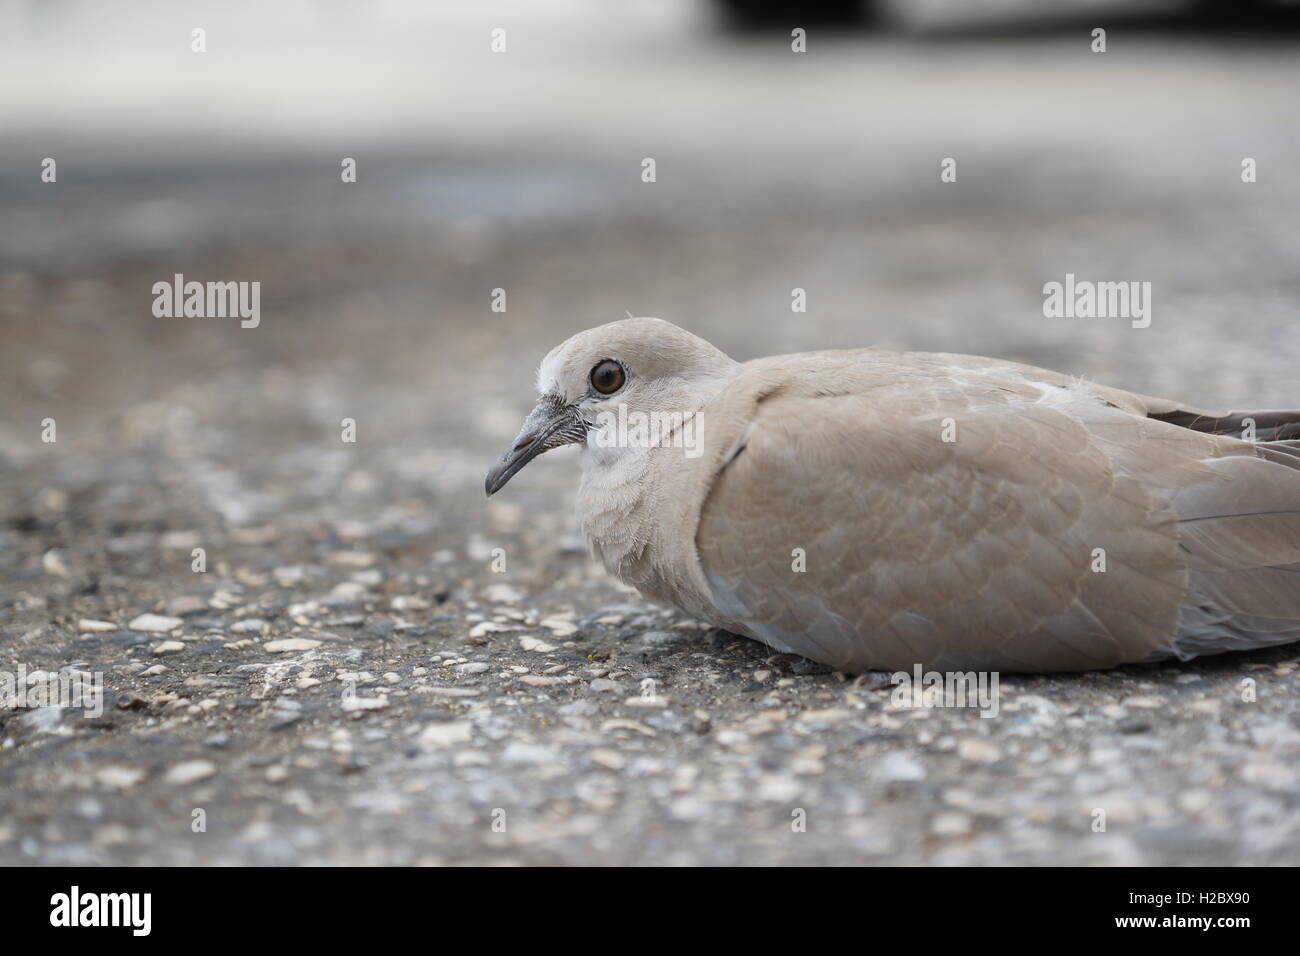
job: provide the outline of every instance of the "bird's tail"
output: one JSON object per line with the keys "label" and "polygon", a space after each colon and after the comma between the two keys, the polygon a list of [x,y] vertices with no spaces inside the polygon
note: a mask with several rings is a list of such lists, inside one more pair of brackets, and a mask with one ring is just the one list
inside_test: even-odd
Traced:
{"label": "bird's tail", "polygon": [[1149,417],[1203,433],[1219,435],[1229,435],[1251,441],[1267,442],[1300,440],[1300,410],[1270,410],[1246,412],[1229,412],[1226,416],[1217,417],[1182,409],[1149,415]]}
{"label": "bird's tail", "polygon": [[1169,651],[1180,658],[1270,646],[1300,640],[1300,412],[1235,413],[1227,418],[1189,422],[1186,427],[1215,434],[1237,434],[1253,422],[1257,435],[1279,437],[1255,442],[1253,453],[1203,461],[1228,480],[1198,483],[1179,490],[1171,502],[1178,515],[1180,538],[1189,561],[1189,591],[1180,611],[1179,634]]}

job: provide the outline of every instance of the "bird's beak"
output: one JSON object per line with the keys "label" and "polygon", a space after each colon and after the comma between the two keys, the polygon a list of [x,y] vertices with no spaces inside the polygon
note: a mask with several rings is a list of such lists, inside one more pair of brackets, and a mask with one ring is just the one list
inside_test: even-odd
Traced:
{"label": "bird's beak", "polygon": [[586,426],[575,407],[567,405],[554,398],[544,398],[529,414],[521,430],[509,449],[488,471],[485,481],[486,495],[491,496],[504,487],[515,474],[534,458],[551,449],[566,444],[583,442],[586,438]]}

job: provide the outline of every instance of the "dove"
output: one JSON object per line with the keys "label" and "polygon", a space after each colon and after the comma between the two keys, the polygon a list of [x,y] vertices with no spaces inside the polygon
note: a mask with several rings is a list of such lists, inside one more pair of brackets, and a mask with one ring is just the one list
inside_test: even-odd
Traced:
{"label": "dove", "polygon": [[608,571],[643,594],[711,624],[849,673],[926,668],[1040,673],[1090,670],[1264,647],[1300,639],[1300,411],[1210,412],[997,358],[867,348],[782,355],[739,363],[702,339],[662,319],[630,318],[580,332],[551,351],[539,365],[538,400],[515,441],[485,477],[489,497],[543,452],[572,443],[583,446],[577,506],[587,545]]}

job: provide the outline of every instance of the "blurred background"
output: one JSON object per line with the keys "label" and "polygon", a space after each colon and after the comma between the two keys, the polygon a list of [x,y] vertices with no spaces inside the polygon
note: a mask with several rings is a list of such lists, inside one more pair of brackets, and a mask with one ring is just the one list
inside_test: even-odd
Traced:
{"label": "blurred background", "polygon": [[[488,545],[503,535],[524,543],[511,583],[527,592],[601,577],[586,564],[569,515],[577,465],[557,452],[487,504],[481,479],[532,404],[532,373],[543,353],[575,331],[633,313],[676,321],[740,359],[786,351],[869,345],[1003,356],[1205,406],[1295,407],[1300,351],[1296,305],[1300,290],[1300,39],[1294,5],[1003,0],[796,4],[691,0],[144,2],[140,0],[0,0],[0,574],[0,622],[28,655],[64,653],[50,621],[163,609],[193,586],[185,545],[201,539],[254,582],[281,567],[314,567],[337,548],[374,548],[404,589],[486,587]],[[1044,319],[1042,285],[1065,277],[1152,282],[1153,324],[1137,331],[1122,319]],[[236,319],[154,318],[152,284],[180,272],[188,279],[261,282],[261,326],[243,330]],[[38,441],[44,418],[58,421],[57,447]],[[357,420],[358,444],[339,442],[342,418]],[[943,158],[957,160],[957,182],[939,182]],[[356,159],[357,182],[340,181],[343,158]],[[1242,183],[1243,158],[1257,161],[1258,182]],[[806,53],[791,52],[792,29],[806,29]],[[807,312],[791,312],[793,288],[806,289]],[[57,160],[57,183],[41,181],[44,158]],[[1107,30],[1105,54],[1091,52],[1095,27]],[[192,53],[193,29],[205,30],[206,53]],[[655,159],[656,182],[642,182],[643,159]],[[506,290],[506,312],[491,311],[496,288]]]}

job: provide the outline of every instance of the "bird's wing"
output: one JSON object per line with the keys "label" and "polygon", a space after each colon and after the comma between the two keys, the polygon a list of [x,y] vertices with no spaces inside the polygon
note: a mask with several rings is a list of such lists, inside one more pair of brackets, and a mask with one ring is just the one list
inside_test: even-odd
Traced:
{"label": "bird's wing", "polygon": [[1142,397],[1079,384],[1025,367],[961,357],[854,353],[815,353],[752,365],[707,411],[737,436],[714,472],[701,507],[695,541],[717,618],[773,646],[849,670],[909,668],[914,665],[1030,671],[1092,669],[1143,659],[1170,647],[1177,633],[1190,566],[1171,499],[1180,491],[1226,484],[1234,478],[1206,460],[1252,454],[1249,444],[1205,435],[1148,417]]}

